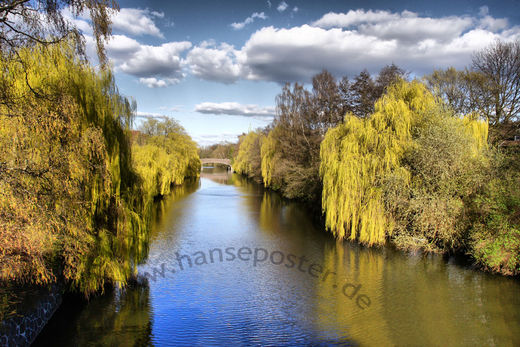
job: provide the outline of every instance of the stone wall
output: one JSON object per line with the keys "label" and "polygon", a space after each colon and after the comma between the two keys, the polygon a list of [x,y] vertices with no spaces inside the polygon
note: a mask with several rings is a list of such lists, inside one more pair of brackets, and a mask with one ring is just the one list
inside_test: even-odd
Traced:
{"label": "stone wall", "polygon": [[8,318],[0,323],[0,346],[28,346],[32,343],[60,305],[62,301],[62,292],[58,286],[55,286],[38,292],[37,297],[32,305],[21,310],[14,316]]}

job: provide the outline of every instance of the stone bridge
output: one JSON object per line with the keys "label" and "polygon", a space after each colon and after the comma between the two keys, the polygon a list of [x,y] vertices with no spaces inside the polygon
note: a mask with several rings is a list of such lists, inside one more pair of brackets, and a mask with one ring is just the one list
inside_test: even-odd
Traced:
{"label": "stone bridge", "polygon": [[207,164],[218,164],[225,165],[229,167],[231,171],[233,170],[231,165],[231,161],[230,159],[212,158],[200,158],[202,165]]}

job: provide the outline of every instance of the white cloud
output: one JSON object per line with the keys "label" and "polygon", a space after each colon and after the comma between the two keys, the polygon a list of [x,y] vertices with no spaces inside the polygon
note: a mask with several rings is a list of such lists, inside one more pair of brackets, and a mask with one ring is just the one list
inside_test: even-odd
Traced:
{"label": "white cloud", "polygon": [[[154,22],[154,18],[164,18],[165,14],[162,12],[138,9],[134,8],[121,8],[120,11],[110,11],[111,13],[112,27],[114,31],[119,31],[123,33],[137,36],[148,35],[164,38],[164,36]],[[90,16],[86,10],[76,16],[71,11],[69,5],[62,10],[64,18],[81,30],[85,34],[92,35],[92,29]]]}
{"label": "white cloud", "polygon": [[[375,23],[386,22],[398,19],[400,14],[380,10],[374,11],[371,10],[367,11],[360,9],[357,10],[351,10],[346,13],[337,13],[331,12],[326,14],[321,18],[313,23],[313,25],[325,28],[338,27],[348,27],[364,23]],[[404,16],[411,12],[403,11]]]}
{"label": "white cloud", "polygon": [[141,44],[137,41],[133,39],[123,35],[112,35],[106,44],[106,49],[108,54],[113,61],[126,60],[141,49]]}
{"label": "white cloud", "polygon": [[147,78],[140,78],[139,81],[140,83],[145,85],[150,88],[161,88],[166,87],[172,84],[178,83],[180,80],[175,78],[169,79],[170,78],[160,79],[153,77],[149,77]]}
{"label": "white cloud", "polygon": [[487,16],[489,14],[489,10],[488,6],[483,6],[479,8],[479,15],[483,16]]}
{"label": "white cloud", "polygon": [[164,17],[164,13],[154,11],[131,8],[123,8],[112,16],[112,26],[114,30],[118,30],[131,35],[141,36],[142,35],[149,35],[164,38],[164,37],[159,28],[155,25],[153,17],[162,18]]}
{"label": "white cloud", "polygon": [[[124,35],[113,35],[106,44],[106,51],[108,56],[116,71],[120,71],[140,78],[139,82],[151,88],[164,87],[178,82],[184,77],[183,66],[183,56],[192,46],[191,42],[186,41],[165,43],[159,46],[144,45],[135,40]],[[86,35],[87,52],[92,59],[95,59],[95,40],[90,36]]]}
{"label": "white cloud", "polygon": [[297,11],[298,13],[299,9],[296,5],[292,10],[292,12],[296,13]]}
{"label": "white cloud", "polygon": [[267,19],[267,16],[262,12],[260,13],[254,12],[251,16],[246,18],[243,22],[237,22],[230,24],[231,27],[236,30],[240,30],[244,28],[247,24],[250,24],[254,22],[255,18],[263,19],[263,20]]}
{"label": "white cloud", "polygon": [[233,102],[214,103],[210,102],[205,102],[195,106],[195,111],[201,113],[208,114],[223,115],[244,116],[267,117],[273,117],[275,113],[275,107],[261,107],[257,105],[246,105]]}
{"label": "white cloud", "polygon": [[376,73],[385,65],[394,63],[416,74],[430,73],[433,69],[451,66],[462,68],[471,62],[471,56],[475,51],[483,48],[498,39],[509,41],[520,38],[520,26],[511,27],[505,19],[499,19],[486,15],[482,17],[454,16],[436,18],[424,17],[409,11],[394,13],[387,11],[374,11],[356,10],[342,14],[328,13],[311,25],[305,25],[288,28],[265,27],[255,32],[242,47],[237,49],[225,44],[197,47],[190,51],[187,63],[194,74],[203,79],[231,83],[241,79],[274,81],[280,83],[297,81],[308,82],[312,76],[325,68],[337,76],[353,76],[366,67],[371,73]]}
{"label": "white cloud", "polygon": [[505,18],[494,18],[490,16],[487,15],[480,19],[480,27],[487,30],[495,32],[498,31],[505,29],[508,27],[508,20]]}
{"label": "white cloud", "polygon": [[238,63],[240,52],[235,50],[233,46],[224,43],[217,47],[211,42],[206,41],[195,47],[188,53],[186,60],[186,64],[190,66],[192,74],[198,77],[208,80],[226,83],[232,83],[239,79],[242,73],[242,64]]}
{"label": "white cloud", "polygon": [[63,8],[61,12],[63,16],[68,22],[76,27],[85,34],[92,34],[92,28],[90,23],[90,19],[87,13],[82,13],[77,16],[74,15],[71,11],[69,6],[68,6],[64,8]]}
{"label": "white cloud", "polygon": [[354,32],[332,29],[328,30],[305,25],[288,29],[279,29],[272,27],[264,28],[253,34],[242,49],[246,58],[246,62],[248,69],[247,79],[276,81],[281,83],[289,81],[307,81],[315,74],[325,68],[336,74],[361,70],[364,66],[370,68],[367,64],[373,64],[374,59],[378,62],[382,60],[389,64],[397,47],[395,42],[360,35]]}
{"label": "white cloud", "polygon": [[377,11],[351,10],[346,13],[329,13],[325,15],[320,19],[312,24],[315,26],[325,28],[352,28],[361,34],[369,36],[374,36],[381,39],[411,42],[416,42],[425,39],[448,40],[460,35],[474,24],[474,20],[469,17],[462,17],[452,16],[439,18],[419,17],[418,14],[408,11],[404,11],[400,13],[392,13],[388,11]]}
{"label": "white cloud", "polygon": [[172,81],[181,79],[183,76],[181,62],[181,54],[192,46],[191,42],[184,41],[182,42],[171,42],[163,44],[159,46],[140,45],[138,50],[132,52],[128,58],[124,59],[118,67],[123,72],[136,76],[145,78],[148,77],[159,77],[168,78]]}
{"label": "white cloud", "polygon": [[160,18],[164,18],[165,15],[164,12],[160,11],[162,12],[156,11],[152,11],[149,13],[153,16]]}
{"label": "white cloud", "polygon": [[289,6],[285,1],[281,1],[277,7],[277,10],[280,12],[282,12],[286,10]]}

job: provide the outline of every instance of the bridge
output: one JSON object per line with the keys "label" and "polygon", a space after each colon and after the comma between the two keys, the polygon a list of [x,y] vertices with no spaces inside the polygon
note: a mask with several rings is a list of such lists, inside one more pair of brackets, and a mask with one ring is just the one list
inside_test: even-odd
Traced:
{"label": "bridge", "polygon": [[230,159],[214,158],[201,158],[201,163],[202,165],[207,164],[219,164],[228,166],[231,171],[233,170],[231,165],[231,161]]}

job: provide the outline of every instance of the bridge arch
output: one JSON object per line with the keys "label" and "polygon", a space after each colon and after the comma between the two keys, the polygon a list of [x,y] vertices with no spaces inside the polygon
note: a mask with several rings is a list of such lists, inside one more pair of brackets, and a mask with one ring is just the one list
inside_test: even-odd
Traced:
{"label": "bridge arch", "polygon": [[225,165],[229,167],[231,171],[233,171],[230,159],[214,158],[201,158],[201,163],[202,165],[207,164],[218,164]]}

